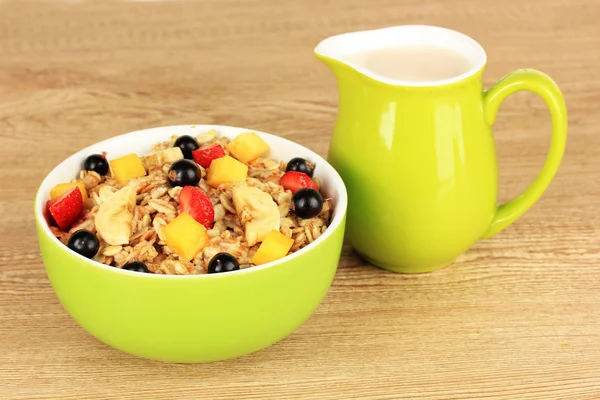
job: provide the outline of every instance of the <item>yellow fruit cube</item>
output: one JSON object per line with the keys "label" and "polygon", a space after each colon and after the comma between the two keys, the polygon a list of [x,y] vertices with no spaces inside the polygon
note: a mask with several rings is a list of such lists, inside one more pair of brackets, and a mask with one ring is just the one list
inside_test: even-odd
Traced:
{"label": "yellow fruit cube", "polygon": [[256,265],[264,264],[281,258],[287,255],[293,244],[294,240],[288,237],[276,230],[271,230],[266,236],[251,261]]}
{"label": "yellow fruit cube", "polygon": [[246,180],[248,170],[248,166],[229,156],[225,156],[214,160],[213,160],[207,172],[206,181],[209,185],[215,188],[224,183],[243,182]]}
{"label": "yellow fruit cube", "polygon": [[253,132],[247,132],[238,136],[230,142],[227,146],[228,151],[236,158],[243,163],[248,163],[263,155],[269,151],[270,149],[269,145],[259,136]]}
{"label": "yellow fruit cube", "polygon": [[120,182],[125,182],[135,178],[139,178],[146,175],[146,171],[140,158],[137,154],[133,153],[111,160],[109,163],[113,176]]}
{"label": "yellow fruit cube", "polygon": [[80,189],[82,195],[83,201],[88,199],[87,189],[86,191],[85,184],[80,180],[76,181],[78,182],[73,182],[58,184],[51,189],[50,194],[51,199],[54,199],[76,186]]}
{"label": "yellow fruit cube", "polygon": [[166,238],[167,246],[183,259],[189,261],[193,259],[200,250],[206,246],[209,240],[204,226],[198,222],[190,215],[184,212],[179,215],[164,228]]}

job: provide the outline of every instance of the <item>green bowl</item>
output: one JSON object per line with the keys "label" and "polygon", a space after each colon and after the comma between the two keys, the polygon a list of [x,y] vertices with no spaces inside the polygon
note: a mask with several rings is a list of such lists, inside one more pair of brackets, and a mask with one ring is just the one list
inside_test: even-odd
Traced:
{"label": "green bowl", "polygon": [[279,260],[260,266],[223,274],[185,276],[142,274],[106,266],[78,255],[59,242],[52,234],[44,217],[44,206],[49,197],[49,190],[56,184],[74,179],[87,155],[104,151],[112,158],[134,152],[145,155],[156,142],[170,139],[170,135],[197,134],[213,128],[230,138],[248,130],[235,127],[196,125],[163,127],[138,131],[115,137],[91,146],[73,155],[58,165],[43,181],[36,196],[35,213],[39,244],[48,277],[59,300],[68,313],[88,332],[109,346],[140,357],[171,362],[208,362],[238,357],[266,348],[287,336],[308,319],[321,302],[331,284],[338,265],[343,239],[347,202],[347,195],[342,179],[326,161],[315,153],[295,143],[273,135],[257,132],[271,147],[271,157],[278,160],[303,157],[316,162],[315,174],[321,181],[324,194],[334,199],[335,209],[331,224],[322,236],[298,252]]}

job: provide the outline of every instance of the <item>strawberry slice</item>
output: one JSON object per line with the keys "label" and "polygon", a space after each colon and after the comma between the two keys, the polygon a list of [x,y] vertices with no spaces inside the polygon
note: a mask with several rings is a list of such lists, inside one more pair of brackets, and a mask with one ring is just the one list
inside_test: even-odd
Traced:
{"label": "strawberry slice", "polygon": [[318,185],[306,174],[304,173],[293,171],[289,171],[284,174],[280,179],[280,184],[285,188],[283,189],[289,190],[293,193],[300,189],[305,188],[319,189]]}
{"label": "strawberry slice", "polygon": [[212,225],[214,220],[214,209],[210,199],[203,191],[196,187],[190,186],[184,186],[179,195],[180,208],[180,212],[185,212],[192,216],[195,220],[205,226],[206,229],[212,229]]}
{"label": "strawberry slice", "polygon": [[62,231],[67,231],[80,216],[83,209],[83,198],[79,187],[74,187],[56,198],[47,202],[47,209],[52,219]]}
{"label": "strawberry slice", "polygon": [[205,168],[208,168],[214,159],[220,158],[225,156],[225,152],[223,148],[220,144],[214,143],[202,147],[191,152],[193,156],[195,162]]}

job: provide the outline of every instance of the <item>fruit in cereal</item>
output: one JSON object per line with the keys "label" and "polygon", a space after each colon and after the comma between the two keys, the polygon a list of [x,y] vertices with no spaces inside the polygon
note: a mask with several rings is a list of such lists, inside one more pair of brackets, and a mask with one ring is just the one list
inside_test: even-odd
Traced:
{"label": "fruit in cereal", "polygon": [[192,136],[186,135],[178,137],[174,143],[174,147],[179,147],[181,150],[185,158],[191,160],[193,160],[192,151],[199,148],[197,141]]}
{"label": "fruit in cereal", "polygon": [[320,193],[316,190],[311,188],[304,188],[297,191],[292,198],[294,205],[294,211],[298,217],[304,219],[316,217],[322,210],[324,200]]}
{"label": "fruit in cereal", "polygon": [[146,171],[140,158],[137,154],[133,153],[111,160],[110,162],[110,166],[114,177],[120,182],[126,182],[132,179],[142,177],[146,175]]}
{"label": "fruit in cereal", "polygon": [[93,171],[97,173],[102,176],[107,174],[109,170],[109,164],[106,158],[105,154],[92,154],[85,159],[84,164],[84,169],[88,171]]}
{"label": "fruit in cereal", "polygon": [[154,167],[161,167],[164,163],[169,162],[174,162],[184,158],[182,151],[179,147],[173,147],[152,153],[147,156],[141,158],[143,164],[147,171]]}
{"label": "fruit in cereal", "polygon": [[70,237],[68,241],[68,247],[72,250],[81,255],[87,258],[93,258],[97,253],[99,249],[99,241],[97,237],[89,230],[82,229],[73,233]]}
{"label": "fruit in cereal", "polygon": [[235,271],[240,269],[239,263],[235,257],[230,254],[226,252],[222,252],[217,254],[212,258],[208,264],[208,273],[218,273]]}
{"label": "fruit in cereal", "polygon": [[214,143],[202,147],[192,152],[193,156],[195,162],[205,168],[210,167],[212,161],[225,156],[225,152],[222,146],[218,143]]}
{"label": "fruit in cereal", "polygon": [[173,163],[170,168],[167,175],[169,183],[174,187],[177,186],[195,186],[199,183],[201,175],[198,165],[193,161],[186,159],[181,159]]}
{"label": "fruit in cereal", "polygon": [[213,129],[203,133],[196,136],[196,140],[199,145],[205,144],[214,141],[217,137],[217,132]]}
{"label": "fruit in cereal", "polygon": [[309,162],[303,158],[297,157],[292,159],[287,163],[286,168],[286,172],[292,171],[301,172],[306,174],[312,178],[314,171],[314,164]]}
{"label": "fruit in cereal", "polygon": [[53,220],[62,231],[67,231],[80,216],[83,209],[83,198],[80,189],[76,186],[54,199],[48,201],[47,206],[48,211]]}
{"label": "fruit in cereal", "polygon": [[179,215],[164,228],[165,230],[166,241],[169,248],[183,259],[189,261],[194,258],[197,253],[208,243],[209,239],[206,233],[204,226],[198,222],[190,215],[184,212]]}
{"label": "fruit in cereal", "polygon": [[290,250],[294,242],[293,239],[286,236],[277,230],[271,230],[265,237],[251,261],[256,265],[264,264],[285,257]]}
{"label": "fruit in cereal", "polygon": [[[265,136],[247,131],[236,138],[222,137],[214,130],[200,130],[183,137],[170,136],[172,141],[138,144],[151,151],[135,154],[138,145],[128,150],[121,146],[123,152],[109,157],[125,156],[109,160],[106,152],[87,152],[71,177],[51,189],[44,216],[54,234],[68,249],[102,264],[139,273],[179,274],[224,273],[267,263],[282,258],[309,245],[327,229],[331,222],[334,203],[320,195],[321,183],[317,176],[312,177],[316,165],[307,158],[286,156],[287,164],[270,158]],[[192,159],[185,159],[184,150],[191,152]],[[306,153],[298,152],[293,156],[301,156]]]}
{"label": "fruit in cereal", "polygon": [[215,188],[224,183],[243,182],[246,180],[248,170],[248,166],[229,156],[225,156],[212,161],[210,168],[207,171],[206,182],[211,186]]}
{"label": "fruit in cereal", "polygon": [[144,273],[148,273],[149,271],[147,267],[143,262],[138,261],[134,261],[126,264],[121,268],[123,269],[136,272]]}
{"label": "fruit in cereal", "polygon": [[128,244],[132,231],[131,223],[133,219],[133,214],[136,203],[136,191],[134,187],[130,186],[126,186],[111,195],[100,205],[94,220],[97,232],[102,239],[109,245],[124,245]]}
{"label": "fruit in cereal", "polygon": [[285,188],[283,189],[290,190],[293,194],[300,189],[305,188],[312,188],[318,190],[318,186],[307,174],[299,172],[294,171],[290,171],[285,173],[280,179],[280,184]]}
{"label": "fruit in cereal", "polygon": [[248,246],[252,246],[259,242],[262,242],[269,231],[274,230],[279,230],[280,226],[280,214],[278,206],[273,199],[270,194],[266,193],[255,187],[243,185],[237,185],[232,190],[232,196],[236,212],[245,229],[245,236]]}
{"label": "fruit in cereal", "polygon": [[235,158],[244,163],[248,163],[265,154],[270,150],[269,146],[260,136],[253,132],[246,132],[235,137],[232,141],[227,144],[227,149]]}
{"label": "fruit in cereal", "polygon": [[179,208],[181,212],[187,213],[200,223],[207,229],[211,229],[214,221],[214,209],[210,199],[202,190],[197,187],[189,186],[185,186],[181,191],[179,195]]}
{"label": "fruit in cereal", "polygon": [[50,196],[52,200],[58,197],[69,190],[75,187],[79,187],[84,202],[88,199],[88,194],[83,181],[79,180],[77,182],[73,182],[58,184],[50,190]]}

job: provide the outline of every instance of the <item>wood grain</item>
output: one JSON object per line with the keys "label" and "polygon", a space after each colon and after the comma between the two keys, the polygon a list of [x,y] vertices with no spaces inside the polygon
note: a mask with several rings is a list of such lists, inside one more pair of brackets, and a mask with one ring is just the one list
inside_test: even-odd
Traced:
{"label": "wood grain", "polygon": [[[600,399],[600,176],[600,78],[600,2],[593,0],[428,0],[315,0],[268,2],[235,0],[185,1],[0,1],[0,267],[0,399],[423,399],[440,400],[463,399]],[[286,136],[325,155],[335,118],[337,101],[336,83],[328,70],[315,59],[311,50],[320,39],[336,33],[406,23],[438,24],[465,32],[484,44],[490,58],[484,81],[488,87],[514,68],[527,67],[544,70],[562,86],[569,110],[570,132],[565,160],[556,179],[538,204],[514,225],[495,238],[481,242],[448,269],[415,277],[388,273],[361,262],[346,246],[336,279],[323,304],[305,324],[285,340],[261,352],[235,360],[205,365],[165,364],[138,359],[109,348],[86,334],[61,308],[46,277],[36,244],[32,206],[36,187],[53,166],[78,149],[102,139],[136,129],[169,124],[214,123],[249,127]],[[523,190],[541,167],[549,141],[549,116],[542,102],[532,95],[519,94],[506,101],[495,129],[500,160],[501,200],[509,199]]]}

